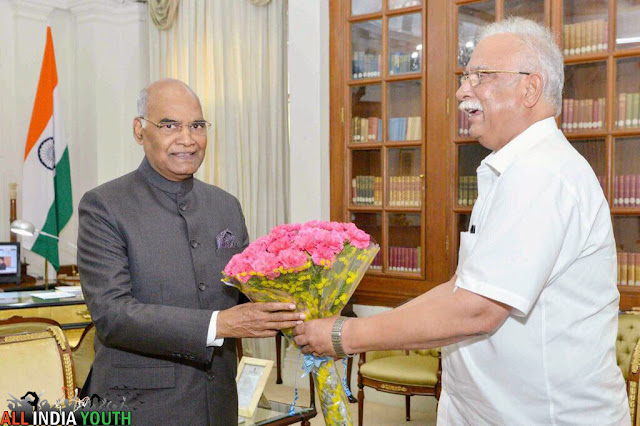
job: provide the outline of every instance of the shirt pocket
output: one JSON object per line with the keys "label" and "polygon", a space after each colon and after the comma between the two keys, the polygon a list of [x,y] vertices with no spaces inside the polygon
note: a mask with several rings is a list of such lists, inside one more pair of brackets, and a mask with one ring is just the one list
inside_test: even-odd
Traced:
{"label": "shirt pocket", "polygon": [[458,259],[458,269],[462,266],[475,246],[477,239],[477,234],[468,232],[460,232],[460,245]]}

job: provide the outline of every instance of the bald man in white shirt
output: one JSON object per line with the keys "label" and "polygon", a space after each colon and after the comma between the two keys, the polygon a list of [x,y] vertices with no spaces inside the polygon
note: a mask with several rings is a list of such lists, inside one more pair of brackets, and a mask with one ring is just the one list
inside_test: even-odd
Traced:
{"label": "bald man in white shirt", "polygon": [[443,362],[442,390],[438,412],[438,424],[501,425],[629,425],[630,417],[624,379],[616,363],[615,348],[619,295],[616,285],[616,253],[609,208],[594,172],[557,127],[554,117],[559,115],[564,77],[562,56],[549,31],[529,19],[512,18],[484,27],[456,95],[470,120],[470,134],[492,152],[477,169],[479,196],[473,209],[469,232],[462,232],[458,268],[452,279],[398,308],[376,316],[338,321],[334,318],[309,322],[296,326],[296,341],[306,353],[329,355],[389,349],[422,349],[442,346]]}

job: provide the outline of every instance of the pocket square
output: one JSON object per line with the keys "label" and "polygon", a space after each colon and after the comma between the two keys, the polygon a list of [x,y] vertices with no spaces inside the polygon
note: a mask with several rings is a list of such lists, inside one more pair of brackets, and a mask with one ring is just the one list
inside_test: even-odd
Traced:
{"label": "pocket square", "polygon": [[229,229],[225,229],[225,230],[219,233],[216,237],[216,244],[218,249],[223,248],[234,248],[239,246],[237,242],[236,237]]}

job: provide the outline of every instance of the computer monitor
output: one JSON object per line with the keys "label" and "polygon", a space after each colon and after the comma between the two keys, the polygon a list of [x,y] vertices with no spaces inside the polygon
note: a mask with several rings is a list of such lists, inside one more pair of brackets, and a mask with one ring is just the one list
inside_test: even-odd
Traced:
{"label": "computer monitor", "polygon": [[20,243],[16,242],[0,242],[0,283],[14,282],[19,284],[21,280],[20,249]]}

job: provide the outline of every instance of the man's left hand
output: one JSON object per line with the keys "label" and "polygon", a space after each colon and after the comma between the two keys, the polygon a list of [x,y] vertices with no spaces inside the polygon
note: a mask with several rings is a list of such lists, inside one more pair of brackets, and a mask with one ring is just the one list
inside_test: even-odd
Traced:
{"label": "man's left hand", "polygon": [[313,320],[299,324],[294,328],[294,342],[299,346],[304,354],[312,354],[316,356],[326,356],[335,357],[336,354],[333,348],[331,337],[333,326],[338,317],[333,317]]}

